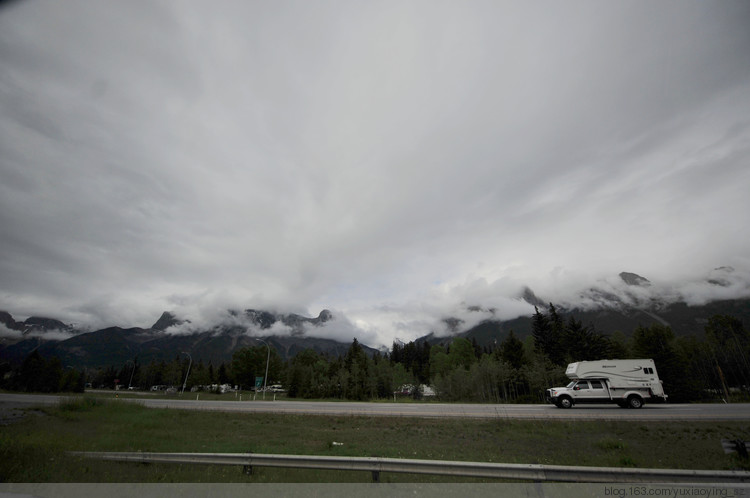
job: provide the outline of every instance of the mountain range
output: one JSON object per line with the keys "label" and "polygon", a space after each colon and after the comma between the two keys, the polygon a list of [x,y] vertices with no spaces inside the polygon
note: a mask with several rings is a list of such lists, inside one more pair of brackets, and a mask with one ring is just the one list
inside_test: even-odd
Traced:
{"label": "mountain range", "polygon": [[[320,353],[336,356],[345,354],[358,331],[351,325],[351,339],[339,341],[315,336],[318,329],[331,324],[337,318],[326,309],[313,318],[264,310],[247,309],[242,311],[228,310],[219,319],[216,325],[200,328],[165,311],[150,328],[132,328],[110,327],[87,333],[53,318],[32,317],[18,323],[9,312],[0,311],[0,360],[17,364],[36,348],[42,356],[58,356],[64,365],[79,367],[97,367],[121,364],[136,357],[141,364],[154,360],[170,360],[183,352],[189,352],[194,359],[215,364],[230,361],[233,353],[240,348],[268,344],[285,360],[308,348]],[[649,280],[634,273],[622,272],[614,285],[590,287],[581,292],[573,304],[553,303],[564,320],[570,315],[599,331],[608,334],[618,331],[630,336],[636,327],[658,323],[671,326],[676,335],[702,335],[708,319],[714,315],[730,315],[750,324],[750,298],[721,298],[733,284],[731,268],[721,267],[703,283],[717,298],[690,304],[685,296],[653,287]],[[448,315],[443,320],[443,335],[430,334],[417,340],[432,343],[447,343],[455,336],[466,337],[481,346],[490,346],[501,342],[511,330],[522,339],[531,333],[531,315],[505,320],[494,318],[495,310],[469,305],[462,319]],[[524,288],[516,298],[545,311],[550,303],[539,297],[530,288]],[[482,319],[471,321],[465,319],[475,313]],[[369,355],[377,350],[361,344]]]}
{"label": "mountain range", "polygon": [[[677,336],[688,336],[693,335],[699,338],[703,337],[708,319],[715,315],[730,315],[741,320],[745,325],[750,324],[750,299],[727,299],[691,306],[683,302],[672,303],[653,308],[640,309],[628,306],[619,308],[605,307],[594,309],[564,308],[558,306],[557,311],[564,321],[571,315],[584,324],[606,334],[620,332],[629,337],[638,326],[647,326],[658,323],[669,326]],[[510,320],[485,320],[455,335],[472,340],[482,347],[500,343],[512,330],[516,336],[523,339],[532,333],[532,319],[526,315]],[[434,344],[451,342],[452,336],[447,337],[429,334],[419,339]],[[548,305],[537,306],[544,314]]]}
{"label": "mountain range", "polygon": [[[688,303],[688,300],[695,300],[697,295],[687,296],[672,289],[653,289],[650,280],[635,273],[622,272],[614,285],[590,287],[581,292],[569,303],[551,303],[538,297],[531,289],[525,288],[519,297],[546,314],[550,304],[554,304],[559,315],[565,320],[571,316],[598,331],[609,335],[618,331],[629,337],[637,327],[657,323],[671,327],[676,336],[703,336],[708,319],[715,315],[730,315],[741,320],[745,324],[750,324],[750,297],[722,298],[739,286],[739,296],[748,296],[748,283],[737,285],[738,279],[733,277],[734,269],[730,267],[715,268],[708,279],[690,287],[696,293],[698,288],[704,296],[699,303]],[[491,346],[502,341],[511,330],[521,339],[531,334],[532,326],[531,316],[522,316],[509,320],[484,319],[470,327],[463,327],[461,321],[454,318],[446,318],[447,328],[453,330],[456,335],[472,340],[481,346]],[[433,344],[450,342],[452,336],[442,337],[433,333],[419,339]],[[494,311],[475,307],[467,307],[468,311],[486,314]]]}
{"label": "mountain range", "polygon": [[[322,354],[344,355],[351,343],[305,335],[305,330],[311,327],[318,327],[333,319],[332,313],[325,309],[315,318],[248,309],[241,312],[231,310],[226,313],[226,320],[208,330],[191,329],[189,322],[180,320],[171,313],[166,311],[150,328],[132,328],[110,327],[90,332],[77,333],[73,327],[53,319],[31,317],[22,322],[16,322],[8,312],[0,312],[0,321],[7,329],[21,333],[0,338],[0,360],[18,363],[35,348],[42,356],[58,356],[64,365],[79,367],[97,367],[121,364],[136,357],[141,364],[155,360],[170,360],[183,352],[189,352],[194,359],[215,364],[230,361],[234,352],[244,347],[263,346],[265,342],[285,360],[308,348]],[[284,335],[273,335],[273,329],[281,323],[288,333]],[[362,345],[366,352],[373,354],[375,349]]]}

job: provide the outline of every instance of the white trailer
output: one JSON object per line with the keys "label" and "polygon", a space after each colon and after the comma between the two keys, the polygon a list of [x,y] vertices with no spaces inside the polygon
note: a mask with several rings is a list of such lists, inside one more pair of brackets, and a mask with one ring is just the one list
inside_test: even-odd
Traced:
{"label": "white trailer", "polygon": [[565,373],[572,381],[565,387],[556,387],[547,390],[547,396],[550,402],[561,408],[569,408],[578,403],[615,403],[622,407],[641,408],[646,401],[666,401],[666,395],[652,359],[629,359],[625,360],[608,360],[582,361],[569,364]]}

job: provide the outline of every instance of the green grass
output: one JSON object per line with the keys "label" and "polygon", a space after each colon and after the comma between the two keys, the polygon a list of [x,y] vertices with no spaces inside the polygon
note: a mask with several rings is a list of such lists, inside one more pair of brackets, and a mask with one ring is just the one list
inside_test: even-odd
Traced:
{"label": "green grass", "polygon": [[[0,428],[0,482],[370,482],[370,473],[359,472],[256,468],[252,476],[243,474],[241,467],[116,463],[67,456],[66,451],[108,451],[256,453],[357,456],[515,463],[656,468],[707,469],[749,468],[735,456],[723,454],[720,442],[722,438],[750,439],[750,426],[740,422],[570,422],[552,421],[429,419],[387,417],[281,415],[154,409],[114,400],[104,401],[83,396],[41,409],[46,415],[29,417],[23,421]],[[382,473],[382,482],[474,482],[482,480],[436,476]]]}

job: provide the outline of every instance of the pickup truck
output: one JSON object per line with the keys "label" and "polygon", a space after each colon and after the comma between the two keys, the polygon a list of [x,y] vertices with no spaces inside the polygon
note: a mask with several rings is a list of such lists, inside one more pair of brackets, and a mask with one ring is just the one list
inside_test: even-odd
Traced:
{"label": "pickup truck", "polygon": [[560,408],[570,408],[578,403],[614,403],[624,408],[641,408],[646,401],[666,401],[666,396],[652,360],[599,360],[595,361],[570,363],[565,374],[573,380],[566,386],[547,389],[547,399]]}

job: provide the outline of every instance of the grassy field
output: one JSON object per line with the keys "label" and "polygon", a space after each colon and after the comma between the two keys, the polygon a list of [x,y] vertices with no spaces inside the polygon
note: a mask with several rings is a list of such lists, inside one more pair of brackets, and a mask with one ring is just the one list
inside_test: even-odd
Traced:
{"label": "grassy field", "polygon": [[[7,482],[370,482],[371,476],[366,472],[255,468],[252,476],[245,475],[240,467],[155,464],[114,463],[67,456],[66,451],[222,452],[360,456],[493,462],[625,467],[699,469],[749,469],[748,464],[722,452],[721,438],[750,439],[750,424],[739,422],[582,422],[437,419],[311,416],[233,413],[151,409],[134,404],[83,397],[72,399],[55,407],[43,408],[19,422],[0,428],[0,481]],[[435,476],[383,473],[382,482],[479,482],[483,481]]]}

